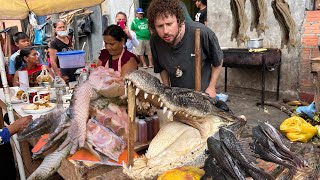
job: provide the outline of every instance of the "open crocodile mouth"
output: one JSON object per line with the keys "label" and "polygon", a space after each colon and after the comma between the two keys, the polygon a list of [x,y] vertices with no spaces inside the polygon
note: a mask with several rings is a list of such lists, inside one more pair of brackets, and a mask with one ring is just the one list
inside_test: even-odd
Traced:
{"label": "open crocodile mouth", "polygon": [[140,101],[145,101],[149,102],[154,106],[159,108],[163,108],[163,112],[167,114],[168,117],[174,115],[175,118],[182,119],[186,121],[193,121],[202,119],[207,117],[213,115],[221,117],[227,121],[234,121],[234,118],[229,115],[215,106],[215,100],[208,95],[204,93],[185,88],[167,87],[162,84],[159,79],[155,77],[144,71],[139,70],[128,73],[125,77],[125,81],[128,86],[132,84],[135,89],[135,94]]}

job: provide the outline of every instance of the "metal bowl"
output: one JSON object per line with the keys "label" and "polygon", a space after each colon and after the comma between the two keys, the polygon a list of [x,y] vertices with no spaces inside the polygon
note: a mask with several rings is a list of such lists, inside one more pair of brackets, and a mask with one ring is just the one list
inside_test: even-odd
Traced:
{"label": "metal bowl", "polygon": [[259,38],[255,39],[251,39],[247,41],[247,48],[250,49],[255,49],[262,48],[263,46],[263,40],[262,38]]}

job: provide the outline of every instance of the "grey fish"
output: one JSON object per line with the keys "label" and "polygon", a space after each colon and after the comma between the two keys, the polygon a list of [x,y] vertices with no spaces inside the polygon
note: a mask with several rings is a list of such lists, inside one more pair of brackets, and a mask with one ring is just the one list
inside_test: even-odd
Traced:
{"label": "grey fish", "polygon": [[278,157],[271,152],[270,153],[269,149],[263,147],[259,142],[255,140],[252,147],[255,152],[255,153],[259,154],[261,159],[272,162],[279,164],[289,169],[290,171],[293,175],[297,172],[297,168],[293,165],[282,159]]}
{"label": "grey fish", "polygon": [[220,142],[222,141],[216,139],[212,137],[210,137],[207,139],[208,149],[209,153],[214,157],[221,168],[227,171],[231,175],[233,179],[240,179],[244,180],[245,178],[244,176],[234,162],[232,158],[229,153],[223,150],[222,146],[224,146],[224,144]]}
{"label": "grey fish", "polygon": [[56,150],[50,154],[47,155],[44,159],[39,167],[29,176],[27,180],[44,180],[48,178],[54,174],[57,171],[61,164],[61,161],[67,157],[70,151],[71,147],[71,145],[68,145],[60,151]]}
{"label": "grey fish", "polygon": [[231,175],[226,171],[225,171],[219,166],[217,164],[216,160],[210,154],[209,157],[206,159],[204,169],[205,173],[201,178],[200,180],[206,180],[208,178],[212,178],[218,180],[225,180],[232,179]]}
{"label": "grey fish", "polygon": [[[231,130],[228,129],[224,127],[223,127],[219,129],[219,133],[221,141],[223,142],[233,157],[237,159],[239,163],[249,170],[249,169],[259,174],[264,178],[262,179],[274,179],[271,175],[267,173],[260,168],[256,167],[252,162],[249,162],[242,149],[239,142],[236,137]],[[249,172],[252,176],[252,172],[249,171]]]}
{"label": "grey fish", "polygon": [[57,126],[55,126],[53,125],[57,123],[56,121],[61,115],[65,110],[63,109],[56,109],[56,110],[41,116],[30,123],[27,128],[25,128],[22,132],[18,134],[18,140],[20,141],[25,140],[31,138],[40,137],[41,135],[50,133],[54,131]]}
{"label": "grey fish", "polygon": [[281,154],[286,155],[284,154],[290,155],[290,156],[293,160],[299,167],[303,167],[304,165],[303,158],[296,154],[290,151],[290,149],[283,143],[281,135],[278,131],[277,129],[276,129],[270,124],[266,122],[262,122],[258,121],[258,124],[261,128],[268,136],[270,138],[273,140],[275,145],[279,148],[278,150]]}
{"label": "grey fish", "polygon": [[282,155],[276,148],[274,144],[270,138],[265,134],[264,133],[260,126],[257,126],[252,128],[253,139],[257,141],[264,147],[268,149],[271,153],[280,158],[284,160],[286,160],[290,162],[291,164],[296,165],[292,158],[290,156],[286,155]]}

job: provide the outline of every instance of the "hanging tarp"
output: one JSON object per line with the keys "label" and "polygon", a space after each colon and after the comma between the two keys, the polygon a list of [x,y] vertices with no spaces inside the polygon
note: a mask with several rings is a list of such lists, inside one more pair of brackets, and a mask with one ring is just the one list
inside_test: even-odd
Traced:
{"label": "hanging tarp", "polygon": [[28,15],[30,10],[34,13],[39,16],[48,15],[56,13],[82,8],[94,6],[102,3],[105,0],[1,0],[0,13],[0,19],[25,19]]}

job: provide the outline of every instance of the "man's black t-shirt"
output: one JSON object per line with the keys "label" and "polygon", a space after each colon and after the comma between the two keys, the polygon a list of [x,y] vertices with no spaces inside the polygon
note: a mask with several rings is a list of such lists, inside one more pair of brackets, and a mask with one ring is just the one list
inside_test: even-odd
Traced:
{"label": "man's black t-shirt", "polygon": [[181,41],[174,47],[170,46],[169,44],[164,41],[155,33],[151,36],[150,43],[153,58],[154,62],[154,72],[159,73],[165,70],[168,72],[172,88],[173,87],[181,87],[185,88],[194,89],[195,85],[195,44],[194,46],[195,38],[195,30],[200,27],[201,61],[201,90],[205,91],[209,84],[212,70],[212,66],[216,67],[221,65],[223,57],[223,53],[219,45],[218,39],[216,37],[214,32],[210,29],[202,24],[194,22],[185,22],[185,33]]}
{"label": "man's black t-shirt", "polygon": [[205,21],[207,21],[207,7],[206,7],[203,9],[198,11],[198,12],[195,16],[195,21],[197,22],[201,22],[199,23],[205,24]]}

